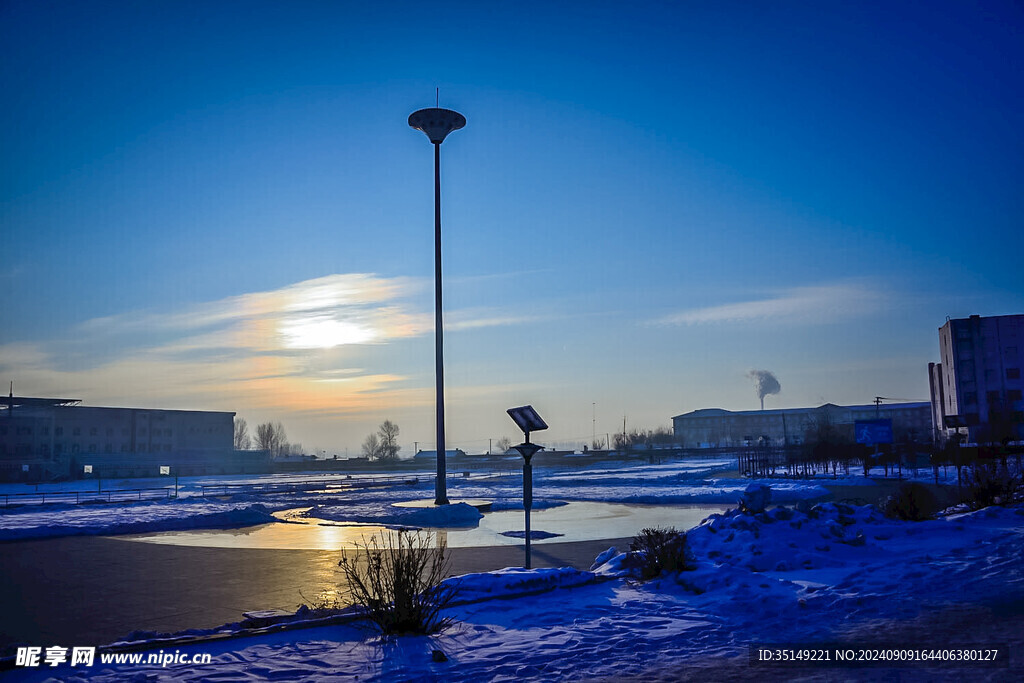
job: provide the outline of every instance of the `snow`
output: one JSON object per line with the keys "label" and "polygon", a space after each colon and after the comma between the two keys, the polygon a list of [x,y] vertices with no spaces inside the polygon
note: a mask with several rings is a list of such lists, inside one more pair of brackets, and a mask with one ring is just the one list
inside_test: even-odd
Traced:
{"label": "snow", "polygon": [[[531,530],[530,535],[531,540],[544,540],[564,536],[565,534],[551,532]],[[520,531],[509,531],[501,532],[499,534],[507,537],[525,539],[526,537],[526,533],[525,529]]]}
{"label": "snow", "polygon": [[376,524],[390,526],[429,527],[435,528],[459,526],[474,526],[484,515],[474,507],[463,502],[440,506],[423,508],[399,507],[388,504],[382,504],[369,511],[364,507],[355,513],[350,505],[317,505],[306,512],[304,516],[321,519]]}
{"label": "snow", "polygon": [[[576,680],[640,678],[646,680],[760,678],[766,672],[747,666],[747,647],[753,643],[864,642],[884,636],[885,642],[1002,642],[1024,652],[1024,506],[967,511],[956,509],[940,519],[922,522],[890,521],[874,507],[812,502],[827,495],[826,485],[873,487],[881,470],[869,479],[853,467],[849,476],[752,480],[735,476],[731,458],[644,465],[606,465],[596,469],[536,468],[534,510],[551,509],[579,501],[660,505],[706,503],[737,505],[744,492],[769,485],[773,508],[753,515],[734,510],[710,516],[686,534],[694,569],[640,584],[631,576],[626,549],[607,548],[588,570],[567,567],[530,570],[515,568],[451,578],[460,587],[457,602],[444,611],[457,625],[440,635],[381,639],[347,617],[329,623],[298,613],[287,630],[250,631],[243,623],[189,633],[201,642],[172,646],[184,653],[211,653],[214,663],[201,666],[99,665],[73,673],[68,665],[57,671],[14,669],[11,678],[118,681],[130,676],[156,680],[315,680],[335,676],[366,681],[415,680]],[[317,474],[298,477],[233,477],[181,479],[181,498],[130,503],[24,505],[0,510],[0,541],[78,534],[120,534],[282,523],[281,510],[331,522],[430,528],[476,526],[483,515],[465,503],[441,507],[398,507],[393,504],[428,497],[434,488],[432,478],[378,488],[334,491],[326,487],[342,478],[323,474],[324,489],[299,493],[255,495],[243,492],[208,499],[200,496],[202,485],[316,480]],[[450,498],[491,500],[492,511],[522,510],[522,474],[514,470],[448,478]],[[910,679],[979,678],[985,671],[914,669]],[[134,644],[143,651],[172,650],[165,640]],[[91,491],[95,482],[65,484],[67,490]],[[915,478],[932,482],[934,471],[921,469]],[[434,650],[443,651],[448,661],[433,661]],[[955,481],[955,472],[939,472],[944,481]],[[152,638],[155,634],[134,633],[134,639]],[[3,491],[28,490],[9,484]]]}
{"label": "snow", "polygon": [[173,500],[135,503],[131,505],[60,505],[10,510],[0,516],[0,541],[8,541],[71,535],[124,534],[190,529],[237,528],[278,521],[271,513],[271,509],[261,503],[179,502]]}
{"label": "snow", "polygon": [[[1019,652],[1024,640],[1021,616],[1011,607],[1024,602],[1024,505],[962,513],[923,523],[888,520],[872,506],[800,503],[749,516],[735,510],[711,516],[687,535],[695,569],[640,584],[629,577],[624,554],[612,548],[600,554],[592,571],[564,568],[528,570],[513,568],[452,578],[460,587],[457,603],[443,612],[457,623],[443,635],[379,638],[353,624],[334,624],[175,647],[183,653],[211,653],[211,665],[102,666],[59,673],[64,680],[118,681],[129,675],[150,680],[318,680],[334,676],[365,681],[418,680],[470,681],[639,679],[650,680],[761,678],[770,673],[784,681],[793,671],[749,668],[746,648],[753,643],[867,642],[882,632],[890,642],[942,645],[969,642],[1010,644],[1014,670],[944,669],[862,670],[856,678],[901,677],[905,680],[1012,680],[1020,678]],[[21,669],[13,672],[19,678],[42,680],[48,672]],[[830,680],[855,678],[856,670],[830,669]],[[823,675],[821,670],[800,669],[800,676]],[[443,651],[448,661],[433,661],[434,650]]]}
{"label": "snow", "polygon": [[[302,507],[316,508],[309,516],[330,520],[401,527],[464,527],[474,525],[481,515],[455,506],[450,511],[418,512],[395,508],[392,504],[433,495],[433,478],[424,472],[399,473],[385,472],[352,474],[318,473],[184,477],[179,479],[179,499],[75,505],[65,503],[0,507],[0,541],[64,535],[137,533],[239,526],[277,521],[259,513],[280,511]],[[751,480],[735,476],[735,458],[718,457],[670,461],[658,464],[612,463],[586,470],[575,466],[534,468],[534,510],[545,510],[574,500],[639,505],[736,504]],[[454,499],[482,499],[492,501],[491,511],[522,509],[521,472],[485,470],[448,478],[449,496]],[[827,498],[826,485],[875,487],[875,478],[865,478],[860,470],[852,467],[850,476],[819,476],[811,479],[777,478],[756,480],[771,487],[773,505]],[[314,482],[324,487],[303,492],[260,494],[242,491],[207,499],[201,496],[203,486]],[[42,486],[14,484],[0,485],[0,493],[31,493],[37,491],[95,491],[97,481],[89,480]],[[142,480],[103,480],[104,489],[174,485],[167,476]],[[354,482],[378,481],[391,479],[388,486],[335,490],[327,487]],[[931,469],[920,469],[918,479],[929,482],[933,475]],[[955,482],[955,469],[943,475]],[[914,471],[906,468],[904,475],[909,478]]]}

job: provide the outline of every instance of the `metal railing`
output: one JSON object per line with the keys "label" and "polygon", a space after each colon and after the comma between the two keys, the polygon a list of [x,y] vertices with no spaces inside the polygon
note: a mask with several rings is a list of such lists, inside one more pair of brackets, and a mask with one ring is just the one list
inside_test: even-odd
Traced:
{"label": "metal railing", "polygon": [[99,501],[108,503],[118,501],[134,501],[168,499],[174,497],[174,487],[160,487],[156,488],[116,489],[95,491],[63,491],[12,493],[0,493],[3,508],[13,505],[40,505],[50,503],[80,504],[87,502]]}
{"label": "metal railing", "polygon": [[414,486],[420,482],[420,476],[388,476],[372,478],[333,479],[329,481],[319,480],[308,480],[284,482],[269,482],[241,484],[214,484],[200,485],[202,497],[242,494],[265,494],[297,492],[343,490],[400,485]]}

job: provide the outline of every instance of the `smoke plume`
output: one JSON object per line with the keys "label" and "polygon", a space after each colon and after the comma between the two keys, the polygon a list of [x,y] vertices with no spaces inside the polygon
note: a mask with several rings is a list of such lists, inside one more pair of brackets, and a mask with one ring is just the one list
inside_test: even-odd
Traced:
{"label": "smoke plume", "polygon": [[761,410],[764,410],[764,396],[772,394],[778,394],[781,390],[781,386],[778,380],[772,372],[765,370],[750,370],[746,375],[754,381],[755,390],[761,404]]}

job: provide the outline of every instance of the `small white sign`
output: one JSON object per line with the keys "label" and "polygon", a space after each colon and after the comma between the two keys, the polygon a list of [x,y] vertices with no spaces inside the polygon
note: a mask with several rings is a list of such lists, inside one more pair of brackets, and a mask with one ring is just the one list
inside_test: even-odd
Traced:
{"label": "small white sign", "polygon": [[159,471],[160,471],[160,475],[169,475],[170,473],[170,467],[168,466],[160,466]]}
{"label": "small white sign", "polygon": [[93,466],[91,465],[84,465],[84,472],[85,474],[89,474],[93,472]]}
{"label": "small white sign", "polygon": [[29,472],[29,465],[23,464],[22,467],[22,472]]}

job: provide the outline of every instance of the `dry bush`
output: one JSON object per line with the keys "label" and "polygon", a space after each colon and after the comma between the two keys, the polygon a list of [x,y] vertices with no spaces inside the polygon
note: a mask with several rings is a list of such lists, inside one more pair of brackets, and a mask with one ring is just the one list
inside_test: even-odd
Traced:
{"label": "dry bush", "polygon": [[967,484],[964,501],[973,509],[978,509],[994,505],[1006,505],[1014,501],[1017,493],[1022,487],[1022,479],[1020,474],[1012,471],[1006,467],[1000,467],[993,463],[977,463],[969,471],[966,478]]}
{"label": "dry bush", "polygon": [[453,601],[457,592],[457,584],[451,581],[443,583],[449,572],[450,565],[445,541],[434,545],[434,535],[419,531],[401,530],[381,536],[376,535],[356,546],[355,558],[344,557],[339,563],[347,584],[347,591],[354,603],[362,605],[366,610],[368,618],[385,634],[413,633],[426,634],[437,633],[451,625],[453,619],[439,615],[441,611]]}
{"label": "dry bush", "polygon": [[631,568],[638,572],[641,580],[647,580],[658,577],[664,572],[676,572],[690,569],[685,533],[680,532],[673,527],[665,528],[643,528],[630,544],[630,555],[629,564]]}
{"label": "dry bush", "polygon": [[922,521],[933,517],[939,508],[938,500],[925,485],[917,482],[903,482],[892,495],[887,498],[882,507],[883,514],[890,518],[908,521]]}

